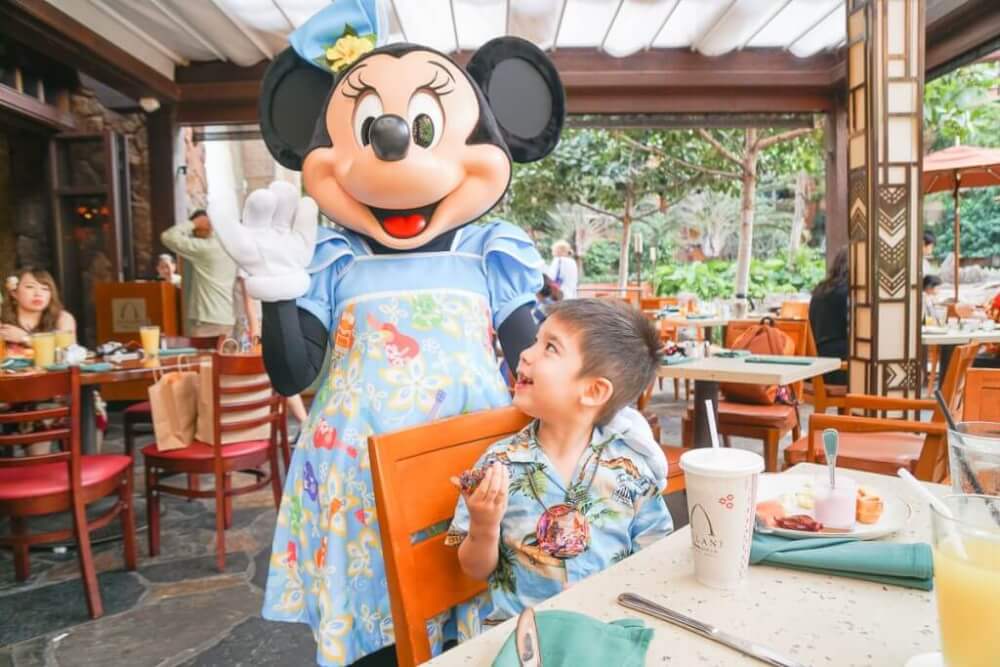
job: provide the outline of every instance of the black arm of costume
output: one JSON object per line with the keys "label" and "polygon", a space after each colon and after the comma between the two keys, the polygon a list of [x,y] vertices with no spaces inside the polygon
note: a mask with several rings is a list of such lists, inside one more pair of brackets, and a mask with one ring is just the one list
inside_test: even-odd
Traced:
{"label": "black arm of costume", "polygon": [[534,344],[538,327],[532,315],[533,303],[528,303],[515,310],[499,327],[498,335],[503,352],[512,373],[516,374],[521,352]]}
{"label": "black arm of costume", "polygon": [[306,310],[298,308],[294,299],[271,303],[263,303],[262,345],[265,365],[269,376],[277,392],[285,396],[295,395],[310,386],[319,373],[323,365],[328,337],[328,331],[317,318]]}

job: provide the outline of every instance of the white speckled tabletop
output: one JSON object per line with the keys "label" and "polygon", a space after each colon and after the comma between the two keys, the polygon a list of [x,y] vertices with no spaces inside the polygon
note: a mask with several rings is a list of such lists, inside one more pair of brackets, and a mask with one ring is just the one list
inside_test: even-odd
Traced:
{"label": "white speckled tabletop", "polygon": [[[694,580],[689,530],[687,526],[654,545],[539,605],[538,610],[557,609],[574,610],[605,621],[627,617],[641,618],[656,631],[647,655],[646,665],[705,666],[757,665],[762,664],[688,631],[619,606],[615,600],[620,593],[630,591],[746,639],[752,639],[807,665],[844,667],[858,665],[901,666],[913,655],[940,649],[934,593],[766,566],[751,566],[746,586],[738,592],[721,592],[701,586]],[[898,478],[844,469],[843,474],[885,492],[897,494],[912,505],[913,515],[904,529],[887,540],[898,542],[931,542],[930,511]],[[427,663],[435,667],[490,664],[515,626],[513,619]],[[814,474],[826,467],[802,463],[787,472]],[[935,495],[947,495],[949,488],[941,485],[926,485]]]}

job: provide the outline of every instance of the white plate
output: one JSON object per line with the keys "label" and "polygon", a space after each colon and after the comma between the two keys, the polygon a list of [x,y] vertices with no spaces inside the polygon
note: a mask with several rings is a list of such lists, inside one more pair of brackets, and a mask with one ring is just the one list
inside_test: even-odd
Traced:
{"label": "white plate", "polygon": [[[862,487],[871,491],[883,499],[884,509],[879,521],[873,524],[856,523],[854,530],[832,533],[821,533],[786,529],[775,527],[760,531],[795,539],[814,538],[831,538],[836,539],[851,538],[859,540],[873,540],[893,534],[902,528],[910,518],[912,511],[908,503],[900,497],[887,492],[876,485],[863,484]],[[785,494],[792,493],[802,489],[810,482],[815,486],[822,478],[810,475],[780,474],[765,474],[760,475],[757,497],[757,503],[779,498]],[[805,514],[814,517],[814,510],[799,508],[788,514]],[[851,476],[838,471],[838,478]]]}

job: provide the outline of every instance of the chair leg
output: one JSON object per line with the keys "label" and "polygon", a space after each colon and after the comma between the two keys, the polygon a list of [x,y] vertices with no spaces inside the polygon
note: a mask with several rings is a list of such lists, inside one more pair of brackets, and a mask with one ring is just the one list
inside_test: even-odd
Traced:
{"label": "chair leg", "polygon": [[129,415],[125,414],[123,422],[124,442],[125,454],[131,458],[132,456],[133,458],[135,435],[133,428],[133,422]]}
{"label": "chair leg", "polygon": [[[29,549],[27,543],[18,543],[13,548],[15,564],[15,577],[16,581],[21,582],[26,581],[30,575],[30,564]],[[28,534],[27,525],[27,520],[20,517],[12,517],[12,533],[15,538],[26,538]]]}
{"label": "chair leg", "polygon": [[673,379],[674,391],[674,401],[680,400],[681,396],[680,391],[680,381],[677,377]]}
{"label": "chair leg", "polygon": [[798,441],[801,437],[801,427],[800,423],[796,423],[793,427],[792,432],[793,438],[793,442]]}
{"label": "chair leg", "polygon": [[232,475],[228,473],[224,475],[224,482],[223,486],[224,494],[224,527],[229,530],[232,526],[232,496],[230,495],[232,488]]}
{"label": "chair leg", "polygon": [[125,474],[126,478],[122,480],[119,491],[119,499],[123,506],[120,518],[124,542],[124,557],[127,571],[134,571],[137,567],[137,551],[135,535],[134,501],[133,492],[133,468],[130,464]]}
{"label": "chair leg", "polygon": [[[282,425],[281,430],[281,441],[283,461],[284,467],[286,474],[290,467],[291,451],[286,420]],[[300,435],[305,424],[300,424],[299,429],[299,433]]]}
{"label": "chair leg", "polygon": [[[188,486],[189,490],[194,491],[200,491],[200,480],[198,475],[193,473],[188,473]],[[189,502],[196,500],[195,498],[189,498],[188,501]]]}
{"label": "chair leg", "polygon": [[275,502],[275,508],[280,509],[281,498],[282,494],[282,488],[280,476],[280,469],[278,465],[278,458],[277,453],[273,447],[269,456],[271,474],[271,478],[272,490]]}
{"label": "chair leg", "polygon": [[727,434],[723,434],[722,437],[722,441],[724,446],[728,448],[732,448],[731,438],[732,437]]}
{"label": "chair leg", "polygon": [[764,442],[765,464],[765,468],[767,472],[778,472],[778,462],[779,434],[778,430],[768,429],[766,435]]}
{"label": "chair leg", "polygon": [[160,548],[160,522],[159,491],[154,487],[157,483],[157,476],[147,460],[145,471],[146,483],[146,498],[148,533],[149,551],[150,557],[155,557],[159,554]]}
{"label": "chair leg", "polygon": [[78,545],[78,555],[87,602],[89,612],[92,619],[97,619],[103,615],[103,608],[95,569],[92,556],[89,528],[83,503],[77,499],[73,499],[73,508],[74,529]]}
{"label": "chair leg", "polygon": [[215,496],[216,534],[216,557],[217,567],[220,572],[225,572],[225,527],[226,498],[225,494],[226,486],[226,475],[217,472],[215,478]]}

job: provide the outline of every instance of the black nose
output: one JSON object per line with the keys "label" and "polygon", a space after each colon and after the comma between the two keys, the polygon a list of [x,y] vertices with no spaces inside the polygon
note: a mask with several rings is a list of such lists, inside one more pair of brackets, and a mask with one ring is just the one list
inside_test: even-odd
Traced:
{"label": "black nose", "polygon": [[372,147],[377,157],[384,161],[397,161],[406,157],[410,143],[410,135],[407,122],[397,115],[387,114],[378,118],[372,123],[369,136]]}

